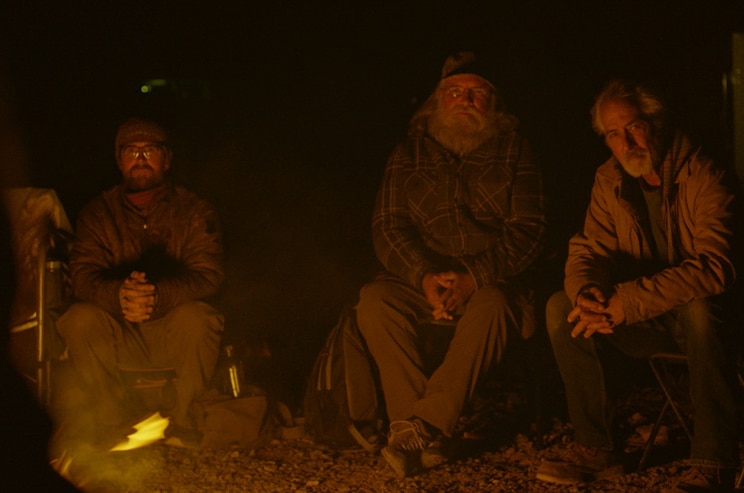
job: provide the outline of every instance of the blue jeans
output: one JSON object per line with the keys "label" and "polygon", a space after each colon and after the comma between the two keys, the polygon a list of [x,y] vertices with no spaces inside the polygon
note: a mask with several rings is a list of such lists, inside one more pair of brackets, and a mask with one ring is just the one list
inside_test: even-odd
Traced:
{"label": "blue jeans", "polygon": [[738,424],[732,383],[735,376],[735,369],[723,336],[724,328],[720,321],[720,307],[710,299],[695,300],[655,318],[630,325],[620,325],[612,335],[595,335],[589,338],[571,336],[572,325],[565,318],[574,306],[562,290],[551,297],[546,305],[546,322],[557,363],[565,385],[569,415],[575,430],[577,444],[608,450],[614,449],[612,434],[612,404],[609,400],[600,344],[609,344],[630,357],[645,358],[656,352],[680,352],[687,355],[690,375],[690,393],[695,411],[690,463],[694,465],[731,468],[738,466]]}

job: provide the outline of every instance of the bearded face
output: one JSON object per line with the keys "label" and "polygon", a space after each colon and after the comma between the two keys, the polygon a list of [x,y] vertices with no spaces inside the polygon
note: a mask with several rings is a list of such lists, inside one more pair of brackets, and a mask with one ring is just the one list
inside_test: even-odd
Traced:
{"label": "bearded face", "polygon": [[165,175],[170,166],[171,152],[165,147],[156,143],[144,142],[135,142],[123,147],[119,152],[118,165],[122,175],[125,187],[129,191],[135,192],[153,189],[165,182]]}
{"label": "bearded face", "polygon": [[495,124],[497,115],[495,108],[495,96],[492,88],[488,82],[478,76],[471,74],[461,74],[447,78],[438,90],[435,97],[436,107],[429,120],[428,131],[436,140],[446,148],[460,155],[466,154],[478,147],[486,140],[493,136],[497,129]]}
{"label": "bearded face", "polygon": [[654,172],[660,161],[660,137],[653,130],[651,124],[642,117],[638,108],[623,101],[608,101],[602,105],[599,111],[599,117],[604,131],[605,141],[615,157],[629,175],[636,178],[649,175]]}

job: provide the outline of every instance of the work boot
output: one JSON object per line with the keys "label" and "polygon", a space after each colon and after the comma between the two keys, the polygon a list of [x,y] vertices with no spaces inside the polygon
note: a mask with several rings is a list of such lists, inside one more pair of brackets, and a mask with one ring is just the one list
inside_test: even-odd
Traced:
{"label": "work boot", "polygon": [[730,493],[734,491],[736,469],[695,466],[691,466],[681,477],[676,485],[669,490],[665,490],[661,493]]}
{"label": "work boot", "polygon": [[381,450],[382,455],[399,477],[406,477],[414,475],[422,469],[426,469],[437,466],[446,460],[441,450],[441,438],[419,418],[412,418],[407,420],[399,420],[391,422],[389,428],[388,445]]}
{"label": "work boot", "polygon": [[611,451],[575,444],[566,451],[563,457],[543,461],[538,467],[536,477],[540,480],[560,484],[572,484],[586,482],[595,480],[615,478],[624,474],[624,466],[617,462]]}
{"label": "work boot", "polygon": [[435,434],[428,443],[426,447],[421,452],[420,459],[421,465],[423,469],[430,469],[438,466],[448,461],[447,455],[445,452],[445,445],[446,447],[445,438],[440,434]]}

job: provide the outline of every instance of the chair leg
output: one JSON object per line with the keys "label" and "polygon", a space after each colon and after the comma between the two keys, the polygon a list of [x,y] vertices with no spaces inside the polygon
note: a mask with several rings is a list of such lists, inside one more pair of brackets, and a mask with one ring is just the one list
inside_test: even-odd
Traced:
{"label": "chair leg", "polygon": [[692,440],[692,434],[684,419],[681,414],[673,396],[672,396],[670,391],[664,380],[663,376],[654,363],[652,363],[651,367],[662,390],[665,396],[667,407],[671,407],[678,421],[684,430],[689,440]]}
{"label": "chair leg", "polygon": [[638,471],[645,469],[646,463],[650,450],[654,443],[664,417],[670,405],[668,401],[665,401],[656,421],[644,446],[642,455],[639,461],[637,468]]}
{"label": "chair leg", "polygon": [[671,392],[670,388],[665,380],[665,376],[669,372],[667,364],[687,365],[687,357],[679,354],[665,354],[652,355],[649,359],[649,364],[657,382],[663,392],[665,397],[665,401],[648,438],[643,448],[642,455],[637,466],[637,470],[642,470],[646,467],[649,454],[667,411],[671,408],[677,420],[685,432],[688,440],[692,440],[692,434],[685,419],[680,411],[678,404]]}

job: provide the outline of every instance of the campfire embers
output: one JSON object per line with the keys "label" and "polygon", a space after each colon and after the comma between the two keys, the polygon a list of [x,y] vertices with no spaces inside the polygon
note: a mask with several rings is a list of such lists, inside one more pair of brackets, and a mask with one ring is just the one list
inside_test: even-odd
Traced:
{"label": "campfire embers", "polygon": [[169,424],[169,419],[161,416],[158,411],[142,421],[134,425],[135,432],[127,436],[127,439],[111,448],[110,451],[125,451],[149,445],[165,438],[165,431]]}

